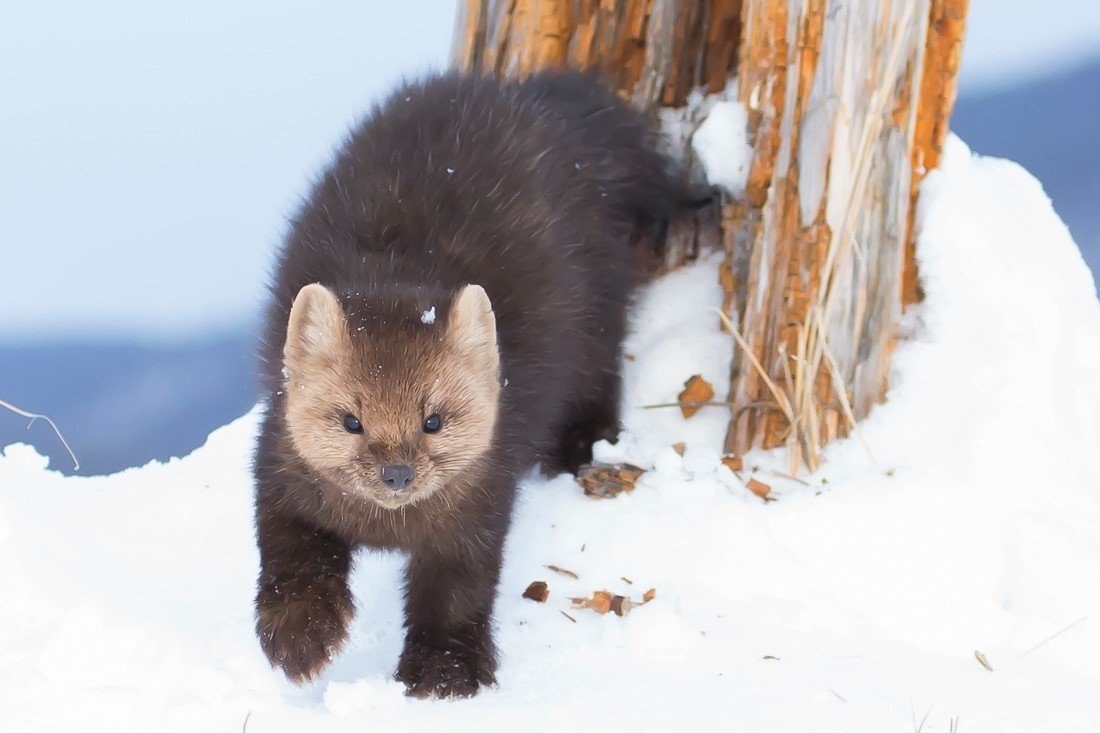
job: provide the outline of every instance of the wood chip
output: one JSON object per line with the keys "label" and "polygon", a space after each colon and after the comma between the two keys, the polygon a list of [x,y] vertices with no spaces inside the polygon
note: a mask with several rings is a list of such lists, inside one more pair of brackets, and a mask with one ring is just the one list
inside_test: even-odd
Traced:
{"label": "wood chip", "polygon": [[732,455],[726,455],[721,458],[721,463],[734,472],[741,471],[743,468],[743,461],[741,457]]}
{"label": "wood chip", "polygon": [[624,576],[621,576],[621,580],[622,580],[629,585],[633,585],[633,581],[632,581]]}
{"label": "wood chip", "polygon": [[545,565],[546,568],[554,572],[570,577],[574,579],[579,579],[578,575],[572,571],[565,569],[555,565]]}
{"label": "wood chip", "polygon": [[636,356],[632,354],[628,353],[627,353],[625,354],[624,355],[624,359],[628,361],[632,362],[636,361]]}
{"label": "wood chip", "polygon": [[533,581],[527,588],[521,597],[533,600],[540,603],[545,603],[549,596],[548,584],[544,581]]}
{"label": "wood chip", "polygon": [[762,499],[768,499],[772,488],[767,484],[753,478],[749,480],[747,487],[752,493]]}
{"label": "wood chip", "polygon": [[980,651],[976,650],[974,653],[975,657],[980,664],[986,669],[991,672],[994,671],[984,654]]}
{"label": "wood chip", "polygon": [[582,466],[575,480],[583,489],[586,495],[595,498],[612,498],[623,492],[632,492],[638,479],[646,470],[628,463],[618,463],[616,464],[597,464]]}
{"label": "wood chip", "polygon": [[683,456],[686,450],[686,442],[679,442],[672,444],[672,448],[678,455]]}
{"label": "wood chip", "polygon": [[587,608],[595,611],[600,614],[605,614],[611,610],[612,594],[606,590],[594,591],[591,598],[578,597],[570,598],[573,608],[580,609]]}
{"label": "wood chip", "polygon": [[693,375],[684,384],[684,390],[677,396],[682,415],[685,419],[690,418],[701,409],[701,405],[684,403],[696,403],[707,402],[713,399],[715,394],[713,386],[699,375]]}
{"label": "wood chip", "polygon": [[629,598],[619,595],[614,595],[611,600],[611,610],[617,615],[621,617],[625,617],[635,605]]}
{"label": "wood chip", "polygon": [[605,590],[595,591],[590,598],[582,597],[575,597],[570,599],[572,607],[576,609],[587,609],[592,610],[601,615],[611,612],[621,617],[625,617],[637,606],[646,604],[655,597],[655,589],[650,589],[644,595],[642,601],[638,602],[626,596],[611,593]]}

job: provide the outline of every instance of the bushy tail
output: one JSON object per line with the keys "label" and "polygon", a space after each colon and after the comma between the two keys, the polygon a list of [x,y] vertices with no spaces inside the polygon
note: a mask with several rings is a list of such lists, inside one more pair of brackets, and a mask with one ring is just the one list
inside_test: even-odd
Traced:
{"label": "bushy tail", "polygon": [[671,161],[660,151],[658,130],[654,121],[632,108],[609,89],[594,74],[572,71],[553,70],[536,73],[522,85],[523,93],[533,99],[543,111],[566,120],[569,128],[578,131],[582,163],[588,167],[607,195],[610,205],[627,221],[632,222],[643,236],[639,238],[661,244],[672,215],[683,196],[678,172]]}

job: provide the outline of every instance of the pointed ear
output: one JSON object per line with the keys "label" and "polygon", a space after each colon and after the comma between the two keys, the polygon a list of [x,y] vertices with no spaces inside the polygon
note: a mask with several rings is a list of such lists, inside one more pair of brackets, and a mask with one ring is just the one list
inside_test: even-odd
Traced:
{"label": "pointed ear", "polygon": [[302,288],[294,300],[290,313],[284,352],[284,360],[287,368],[293,370],[295,365],[311,357],[334,355],[342,347],[345,331],[344,315],[336,295],[329,289],[319,284],[310,284]]}
{"label": "pointed ear", "polygon": [[471,284],[465,286],[456,294],[450,310],[447,329],[448,339],[454,348],[464,355],[475,360],[478,365],[495,372],[499,371],[499,358],[495,315],[490,301],[484,289],[480,285]]}

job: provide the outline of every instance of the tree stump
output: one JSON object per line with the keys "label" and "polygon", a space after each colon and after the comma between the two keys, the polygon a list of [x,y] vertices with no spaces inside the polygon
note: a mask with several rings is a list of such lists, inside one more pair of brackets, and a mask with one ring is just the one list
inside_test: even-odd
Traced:
{"label": "tree stump", "polygon": [[740,455],[754,447],[788,446],[792,470],[817,468],[825,442],[848,433],[884,396],[902,306],[920,299],[913,238],[913,225],[918,182],[939,160],[953,103],[968,0],[465,0],[456,29],[455,62],[459,68],[517,78],[543,67],[565,66],[597,71],[640,110],[681,107],[695,87],[717,94],[736,76],[738,100],[747,108],[754,155],[744,199],[723,201],[720,209],[695,213],[673,228],[672,264],[702,246],[722,247],[727,257],[718,274],[724,291],[725,325],[738,341],[730,376],[731,423],[725,439],[726,452]]}

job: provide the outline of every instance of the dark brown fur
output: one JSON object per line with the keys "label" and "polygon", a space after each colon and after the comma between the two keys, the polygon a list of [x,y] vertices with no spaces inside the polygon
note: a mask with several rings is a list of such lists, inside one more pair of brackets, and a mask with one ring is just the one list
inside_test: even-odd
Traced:
{"label": "dark brown fur", "polygon": [[[676,193],[647,123],[586,76],[543,73],[520,85],[451,75],[404,87],[379,108],[349,137],[292,225],[276,271],[266,329],[264,359],[270,402],[256,451],[256,524],[261,563],[257,600],[257,632],[270,661],[297,682],[315,677],[344,643],[354,608],[347,581],[355,548],[396,548],[410,554],[406,580],[406,643],[396,672],[411,694],[468,695],[494,680],[496,657],[491,634],[492,606],[518,478],[540,461],[547,471],[572,471],[591,458],[592,441],[618,435],[619,361],[631,283],[630,242],[665,222]],[[409,497],[393,495],[393,509],[374,474],[379,466],[399,459],[417,471]],[[445,419],[439,435],[424,435],[419,425],[432,409]],[[358,411],[364,434],[347,434],[339,416]],[[434,306],[437,320],[426,324],[420,315]]]}

